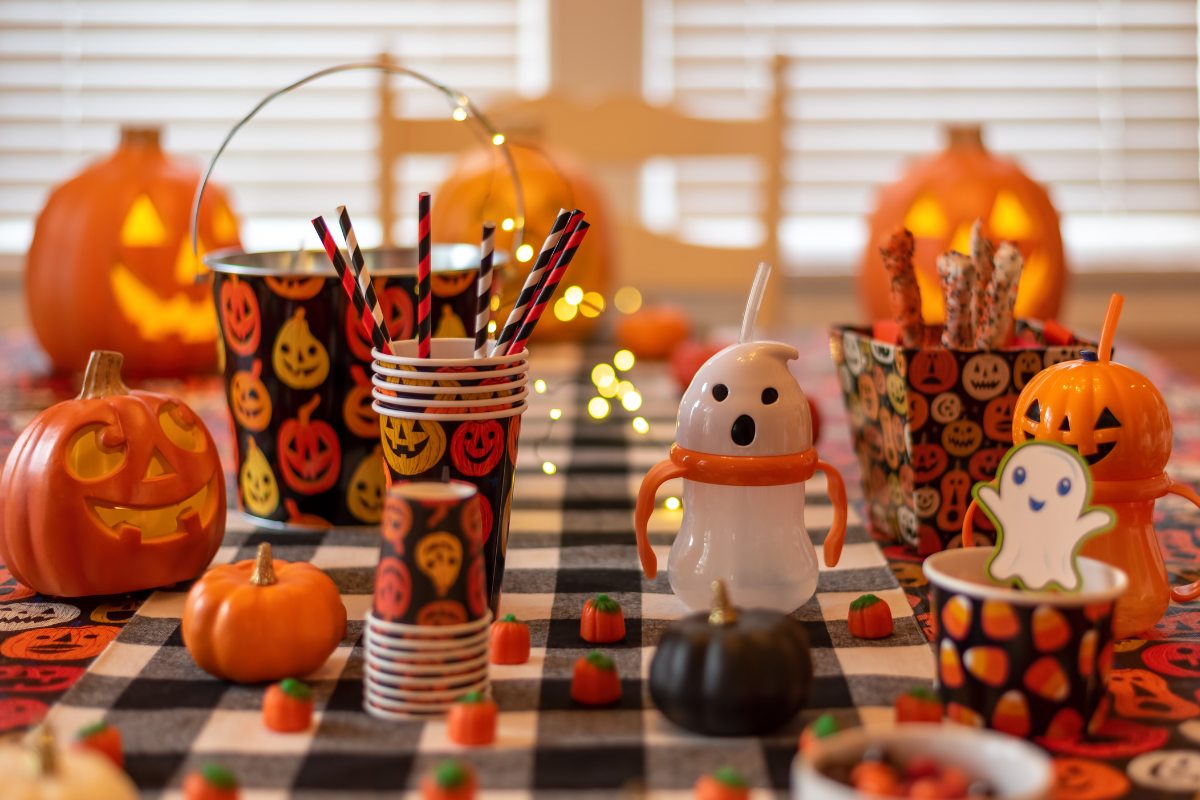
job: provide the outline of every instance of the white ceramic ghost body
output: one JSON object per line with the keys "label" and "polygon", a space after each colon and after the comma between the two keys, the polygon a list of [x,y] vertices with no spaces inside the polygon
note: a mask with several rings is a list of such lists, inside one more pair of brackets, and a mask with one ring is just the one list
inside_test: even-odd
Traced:
{"label": "white ceramic ghost body", "polygon": [[[668,558],[668,580],[675,593],[694,611],[710,607],[712,582],[721,578],[741,606],[770,608],[791,613],[814,594],[818,576],[817,558],[804,524],[804,483],[769,486],[728,486],[683,479],[683,485],[683,521]],[[775,342],[754,342],[727,347],[702,366],[682,398],[677,425],[677,445],[690,451],[727,456],[776,456],[800,453],[812,447],[811,415],[807,401],[786,363],[799,357],[794,348]]]}

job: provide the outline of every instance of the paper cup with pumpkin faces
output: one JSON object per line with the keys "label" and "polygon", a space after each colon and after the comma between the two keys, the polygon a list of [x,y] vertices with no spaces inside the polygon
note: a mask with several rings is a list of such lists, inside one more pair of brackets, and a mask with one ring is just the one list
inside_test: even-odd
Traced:
{"label": "paper cup with pumpkin faces", "polygon": [[[474,343],[472,339],[447,339],[431,343],[431,359],[416,358],[416,343],[412,341],[393,343],[394,355],[374,351],[374,396],[378,401],[404,408],[416,408],[434,413],[469,413],[480,410],[497,410],[523,401],[527,391],[521,389],[527,382],[527,349],[514,356],[500,356],[478,359],[473,357]],[[492,398],[505,400],[500,403],[479,403]]]}
{"label": "paper cup with pumpkin faces", "polygon": [[[1016,335],[1041,343],[1021,349],[981,352],[934,348],[905,348],[873,338],[870,329],[842,326],[831,330],[830,347],[842,388],[872,529],[878,534],[898,541],[925,555],[961,544],[962,518],[971,500],[970,489],[976,482],[993,480],[999,463],[1012,444],[1013,413],[1019,393],[1039,371],[1054,364],[1077,358],[1080,350],[1095,346],[1079,340],[1067,345],[1048,344],[1040,322],[1016,320]],[[976,514],[974,536],[981,545],[994,542],[994,530],[983,516]]]}
{"label": "paper cup with pumpkin faces", "polygon": [[[213,289],[222,335],[226,392],[236,446],[239,507],[261,525],[306,527],[379,524],[386,484],[373,393],[371,342],[325,254],[320,251],[273,253],[223,253],[209,254],[204,260],[214,271]],[[473,335],[475,315],[474,277],[478,267],[478,248],[467,245],[435,245],[432,252],[434,336],[464,337]],[[388,330],[397,340],[413,336],[416,304],[416,249],[364,251]]]}
{"label": "paper cup with pumpkin faces", "polygon": [[979,547],[938,552],[925,560],[923,569],[931,585],[931,613],[936,631],[937,685],[948,717],[955,722],[994,729],[1024,738],[1064,740],[1083,736],[1104,695],[1113,663],[1112,610],[1115,602],[1126,590],[1129,582],[1124,572],[1101,562],[1083,557],[1077,558],[1083,589],[1076,593],[1026,591],[990,583],[985,566],[994,549]]}
{"label": "paper cup with pumpkin faces", "polygon": [[488,605],[494,615],[498,607],[504,567],[521,416],[525,405],[496,411],[458,414],[436,414],[392,409],[376,402],[375,409],[380,415],[379,429],[388,485],[395,485],[402,481],[463,481],[477,487]]}

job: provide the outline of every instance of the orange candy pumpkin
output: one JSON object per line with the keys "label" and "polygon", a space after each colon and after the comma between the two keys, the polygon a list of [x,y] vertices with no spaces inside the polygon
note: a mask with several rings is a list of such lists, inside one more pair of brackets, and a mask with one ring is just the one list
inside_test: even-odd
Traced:
{"label": "orange candy pumpkin", "polygon": [[201,420],[183,403],[170,395],[130,390],[121,381],[122,354],[100,350],[92,354],[80,396],[45,409],[25,428],[8,456],[0,482],[0,557],[16,580],[45,595],[74,596],[123,593],[167,585],[194,577],[210,562],[222,540],[225,527],[225,483],[215,443]]}
{"label": "orange candy pumpkin", "polygon": [[246,683],[274,680],[311,673],[323,665],[345,634],[347,614],[336,586],[330,578],[310,563],[273,560],[270,544],[261,543],[256,558],[213,568],[195,583],[187,596],[182,619],[182,634],[185,645],[198,666],[216,677]]}
{"label": "orange candy pumpkin", "polygon": [[476,775],[471,766],[455,759],[448,759],[439,763],[421,778],[420,787],[422,800],[473,800],[478,782]]}
{"label": "orange candy pumpkin", "polygon": [[528,624],[518,619],[512,614],[508,614],[492,624],[490,634],[490,661],[495,664],[506,665],[522,664],[528,661],[530,654],[530,633]]}
{"label": "orange candy pumpkin", "polygon": [[911,689],[897,697],[894,703],[895,723],[914,722],[941,722],[943,714],[943,704],[935,693],[924,687],[919,686]]}
{"label": "orange candy pumpkin", "polygon": [[873,594],[865,594],[851,602],[848,618],[849,632],[856,637],[869,639],[882,638],[892,634],[894,629],[892,614],[889,605]]}
{"label": "orange candy pumpkin", "polygon": [[625,622],[621,606],[605,594],[600,594],[586,601],[581,614],[581,637],[586,641],[592,643],[609,643],[618,641],[625,637]]}
{"label": "orange candy pumpkin", "polygon": [[[123,351],[131,374],[183,374],[211,370],[217,363],[217,331],[210,286],[193,281],[202,266],[192,251],[188,233],[192,200],[200,174],[189,162],[167,156],[159,146],[158,129],[124,128],[117,151],[54,190],[39,215],[26,263],[26,290],[32,325],[43,347],[60,370],[82,371],[92,350],[99,348]],[[198,222],[198,251],[239,246],[238,227],[222,191],[209,189],[202,202]]]}
{"label": "orange candy pumpkin", "polygon": [[451,741],[464,745],[485,745],[494,742],[498,710],[495,700],[484,698],[480,692],[471,692],[463,697],[450,708],[447,719],[447,734]]}
{"label": "orange candy pumpkin", "polygon": [[571,686],[571,696],[575,701],[588,705],[602,705],[617,702],[621,697],[622,689],[618,672],[614,663],[609,657],[598,651],[594,650],[575,661]]}
{"label": "orange candy pumpkin", "polygon": [[230,771],[215,763],[209,763],[187,775],[183,783],[183,792],[184,800],[237,800],[240,796],[239,787],[236,777]]}
{"label": "orange candy pumpkin", "polygon": [[82,728],[75,734],[74,747],[93,750],[100,753],[110,759],[117,768],[124,769],[123,739],[119,730],[103,721],[100,721]]}
{"label": "orange candy pumpkin", "polygon": [[694,800],[746,800],[749,796],[749,788],[746,780],[737,770],[731,767],[723,767],[711,774],[700,776],[694,787]]}
{"label": "orange candy pumpkin", "polygon": [[311,725],[314,705],[311,689],[305,684],[293,678],[286,679],[269,687],[264,697],[262,709],[264,726],[273,731],[285,733],[306,731]]}

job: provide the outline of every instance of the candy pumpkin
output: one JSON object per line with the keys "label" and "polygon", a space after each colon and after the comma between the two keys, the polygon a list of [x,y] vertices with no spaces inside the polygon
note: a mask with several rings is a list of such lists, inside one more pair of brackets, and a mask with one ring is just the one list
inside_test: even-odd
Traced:
{"label": "candy pumpkin", "polygon": [[422,777],[420,785],[422,800],[473,800],[478,781],[474,771],[469,765],[454,759],[448,759],[441,762]]}
{"label": "candy pumpkin", "polygon": [[597,650],[592,650],[588,654],[577,659],[574,665],[570,693],[573,700],[586,705],[605,705],[617,702],[621,698],[622,690],[619,674],[612,659]]}
{"label": "candy pumpkin", "polygon": [[449,709],[447,720],[447,734],[451,741],[464,745],[485,745],[494,742],[498,708],[496,701],[482,697],[482,693],[475,691],[464,696]]}
{"label": "candy pumpkin", "polygon": [[618,641],[625,637],[625,622],[621,605],[604,594],[600,594],[585,602],[581,616],[580,636],[586,641],[593,643],[609,643]]}
{"label": "candy pumpkin", "polygon": [[528,624],[518,619],[512,614],[507,614],[492,624],[490,635],[490,661],[495,664],[508,665],[522,664],[529,660],[530,652],[530,634]]}
{"label": "candy pumpkin", "polygon": [[238,781],[232,772],[218,764],[208,763],[188,774],[183,783],[183,800],[237,800],[240,796]]}
{"label": "candy pumpkin", "polygon": [[210,562],[222,540],[225,527],[225,484],[216,445],[202,421],[183,403],[170,395],[130,390],[121,381],[122,355],[110,351],[93,352],[79,397],[45,409],[25,428],[8,456],[0,482],[0,556],[17,581],[47,595],[72,596],[124,593],[171,584],[194,577]]}
{"label": "candy pumpkin", "polygon": [[710,774],[700,777],[694,787],[694,800],[747,800],[749,796],[749,788],[746,779],[735,769],[731,767],[723,767]]}
{"label": "candy pumpkin", "polygon": [[940,723],[943,716],[943,706],[938,696],[926,687],[917,686],[896,697],[894,704],[895,723],[916,722],[929,722]]}
{"label": "candy pumpkin", "polygon": [[1058,216],[1045,190],[1025,175],[1014,161],[994,156],[984,148],[979,127],[950,128],[948,147],[942,152],[913,165],[901,180],[879,191],[877,206],[870,219],[870,232],[860,268],[859,291],[871,319],[891,319],[890,281],[882,263],[878,243],[899,226],[909,229],[915,237],[914,263],[922,301],[922,315],[927,323],[940,323],[945,313],[935,265],[937,257],[948,250],[970,252],[970,231],[976,219],[983,219],[984,235],[994,241],[1007,240],[1017,245],[1025,260],[1015,310],[1018,317],[1055,319],[1067,279]]}
{"label": "candy pumpkin", "polygon": [[123,741],[120,731],[102,720],[79,729],[75,735],[74,746],[102,754],[106,757],[119,769],[124,769]]}
{"label": "candy pumpkin", "polygon": [[90,800],[138,800],[138,791],[132,780],[104,755],[87,749],[58,750],[49,726],[43,724],[29,734],[24,744],[0,744],[0,797],[24,800],[69,800],[74,797]]}
{"label": "candy pumpkin", "polygon": [[347,614],[336,586],[330,578],[310,563],[273,561],[270,543],[261,543],[256,558],[213,568],[196,582],[186,597],[181,628],[184,643],[197,665],[214,676],[243,683],[274,680],[311,673],[323,665],[345,634]]}
{"label": "candy pumpkin", "polygon": [[818,740],[832,735],[843,729],[832,714],[827,713],[821,715],[803,729],[799,741],[799,750],[803,752],[808,749]]}
{"label": "candy pumpkin", "polygon": [[314,702],[311,688],[295,678],[285,678],[284,680],[269,687],[264,697],[262,708],[263,722],[264,726],[273,731],[287,733],[306,731],[312,724]]}
{"label": "candy pumpkin", "polygon": [[[184,374],[211,370],[217,363],[217,324],[208,287],[193,280],[203,268],[193,252],[188,234],[191,206],[199,174],[191,164],[163,153],[157,129],[123,128],[117,151],[53,191],[38,218],[26,262],[25,280],[30,319],[38,339],[58,368],[69,371],[83,370],[94,348],[123,351],[129,372],[139,374]],[[239,246],[238,225],[222,192],[209,190],[202,200],[198,222],[198,251]]]}
{"label": "candy pumpkin", "polygon": [[712,613],[699,612],[669,626],[662,635],[649,671],[650,697],[668,719],[687,729],[710,736],[758,735],[775,729],[794,717],[806,700],[814,673],[806,635],[800,623],[781,613],[764,609],[736,609],[728,602],[723,583],[714,581]]}
{"label": "candy pumpkin", "polygon": [[887,637],[893,633],[894,627],[890,606],[874,594],[865,594],[852,601],[848,614],[848,631],[857,638],[871,639]]}

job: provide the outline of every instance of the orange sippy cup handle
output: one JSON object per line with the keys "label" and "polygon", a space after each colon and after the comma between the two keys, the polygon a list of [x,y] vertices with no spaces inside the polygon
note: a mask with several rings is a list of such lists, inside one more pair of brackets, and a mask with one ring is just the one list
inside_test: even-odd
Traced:
{"label": "orange sippy cup handle", "polygon": [[845,536],[848,512],[846,491],[843,479],[839,472],[831,465],[819,460],[814,467],[826,474],[829,495],[834,508],[834,520],[823,544],[823,557],[827,567],[834,567],[839,562]]}
{"label": "orange sippy cup handle", "polygon": [[[1189,585],[1171,588],[1171,598],[1177,602],[1188,602],[1200,597],[1200,580]],[[1188,500],[1200,508],[1200,495],[1186,485],[1176,482],[1171,482],[1167,489],[1168,493],[1176,494]]]}
{"label": "orange sippy cup handle", "polygon": [[658,463],[647,472],[640,486],[635,512],[635,531],[640,562],[647,578],[654,579],[657,573],[657,558],[648,541],[647,532],[647,524],[653,510],[656,492],[663,483],[674,478],[683,476],[687,470],[670,459],[666,459]]}
{"label": "orange sippy cup handle", "polygon": [[963,523],[961,537],[961,546],[965,548],[971,547],[975,547],[973,531],[973,522],[974,516],[977,506],[977,500],[972,499],[963,517]]}

